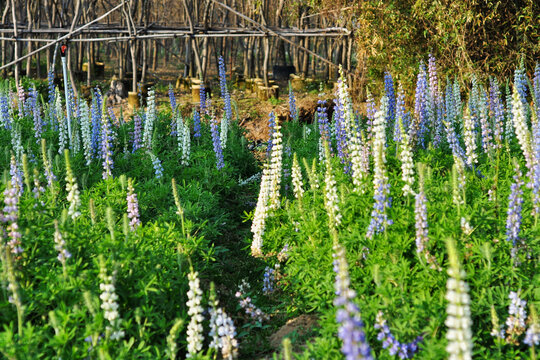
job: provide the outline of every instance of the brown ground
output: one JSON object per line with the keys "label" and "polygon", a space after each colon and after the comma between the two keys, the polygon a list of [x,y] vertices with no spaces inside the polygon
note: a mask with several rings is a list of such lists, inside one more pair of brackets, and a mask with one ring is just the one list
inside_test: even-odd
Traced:
{"label": "brown ground", "polygon": [[300,336],[307,334],[312,328],[318,325],[316,316],[312,315],[304,314],[295,318],[288,320],[286,324],[281,327],[277,332],[271,335],[269,341],[272,348],[276,350],[280,348],[281,345],[284,338],[290,336],[294,331]]}

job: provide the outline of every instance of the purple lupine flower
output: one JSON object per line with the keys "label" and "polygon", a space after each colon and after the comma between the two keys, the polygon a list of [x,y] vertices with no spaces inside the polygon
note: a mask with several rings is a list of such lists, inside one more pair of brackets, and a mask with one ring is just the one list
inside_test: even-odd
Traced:
{"label": "purple lupine flower", "polygon": [[18,110],[18,115],[21,119],[24,115],[25,94],[24,88],[21,84],[17,84]]}
{"label": "purple lupine flower", "polygon": [[380,310],[377,315],[376,321],[375,328],[380,330],[377,337],[378,340],[383,342],[383,348],[388,349],[391,356],[398,355],[400,359],[409,359],[413,358],[415,354],[419,349],[418,344],[423,340],[423,336],[420,335],[416,337],[416,339],[411,342],[407,343],[402,343],[398,341],[392,333],[384,318],[383,319],[383,314]]}
{"label": "purple lupine flower", "polygon": [[347,360],[372,360],[371,349],[366,338],[363,321],[361,320],[359,307],[353,301],[356,296],[355,291],[350,288],[350,280],[345,250],[341,245],[336,243],[334,246],[333,263],[333,269],[336,274],[335,285],[335,291],[336,297],[333,304],[338,308],[336,314],[336,321],[339,325],[338,336],[342,342],[341,350]]}
{"label": "purple lupine flower", "polygon": [[221,144],[221,142],[218,129],[217,121],[215,117],[212,113],[210,122],[211,128],[211,132],[213,144],[214,151],[216,156],[216,166],[218,170],[222,169],[224,166],[223,154]]}
{"label": "purple lupine flower", "polygon": [[405,125],[405,97],[402,85],[399,83],[398,89],[396,105],[396,110],[394,127],[393,140],[397,143],[401,141],[402,139],[401,129],[399,121],[401,118],[402,125],[406,133],[408,129]]}
{"label": "purple lupine flower", "polygon": [[21,170],[19,165],[14,155],[11,155],[10,165],[10,169],[11,183],[12,187],[16,189],[18,196],[22,195],[24,190],[23,185],[24,187],[23,178],[23,171]]}
{"label": "purple lupine flower", "polygon": [[127,199],[127,209],[128,217],[130,220],[129,226],[132,231],[136,229],[141,223],[139,219],[139,209],[137,195],[135,192],[131,178],[128,181],[128,191],[126,199]]}
{"label": "purple lupine flower", "polygon": [[[344,173],[350,173],[351,168],[351,164],[349,158],[348,140],[347,133],[347,119],[345,118],[346,110],[345,108],[346,104],[342,102],[339,96],[334,100],[334,115],[335,133],[338,155],[340,158],[341,162],[344,166]],[[341,77],[338,81],[338,84],[342,82]],[[337,87],[340,88],[341,84]]]}
{"label": "purple lupine flower", "polygon": [[387,123],[390,124],[394,121],[395,117],[396,109],[396,100],[394,88],[394,84],[393,79],[390,73],[386,70],[384,77],[384,84],[385,94],[388,99],[388,110],[386,115],[387,117]]}
{"label": "purple lupine flower", "polygon": [[54,83],[54,69],[52,66],[50,70],[48,73],[48,78],[47,76],[48,82],[48,100],[49,108],[52,109],[54,108],[56,89],[56,87]]}
{"label": "purple lupine flower", "polygon": [[454,129],[453,123],[449,122],[448,120],[445,124],[447,135],[447,141],[452,152],[453,156],[455,156],[462,160],[468,166],[472,165],[468,163],[468,159],[466,154],[460,144]]}
{"label": "purple lupine flower", "polygon": [[11,130],[11,120],[9,104],[8,96],[0,94],[0,125],[4,126],[7,130]]}
{"label": "purple lupine flower", "polygon": [[392,224],[393,222],[387,215],[386,209],[390,207],[391,199],[389,196],[390,190],[390,184],[388,183],[388,179],[385,175],[385,177],[374,179],[375,191],[373,197],[374,203],[369,226],[366,235],[368,238],[372,238],[376,234],[384,232],[387,226]]}
{"label": "purple lupine flower", "polygon": [[224,103],[224,112],[227,120],[232,121],[232,110],[231,103],[230,94],[227,87],[226,78],[225,64],[222,56],[219,56],[218,61],[218,68],[220,83],[221,95],[223,99]]}
{"label": "purple lupine flower", "polygon": [[194,108],[193,113],[193,123],[194,137],[201,137],[201,117],[202,111],[201,113],[197,111]]}
{"label": "purple lupine flower", "polygon": [[113,156],[113,152],[112,136],[109,122],[108,117],[103,115],[101,119],[101,157],[103,160],[102,167],[103,165],[103,179],[107,179],[112,177],[112,170],[114,167]]}
{"label": "purple lupine flower", "polygon": [[177,133],[176,128],[176,115],[175,117],[177,102],[176,104],[176,100],[173,88],[171,84],[169,84],[168,94],[169,96],[170,103],[172,115],[171,118],[171,135],[175,137]]}
{"label": "purple lupine flower", "polygon": [[507,218],[506,231],[507,241],[511,241],[513,245],[512,254],[512,258],[515,258],[517,254],[516,244],[519,239],[519,234],[521,225],[522,217],[523,191],[520,187],[523,185],[522,178],[522,173],[517,165],[515,169],[514,181],[511,186],[511,192],[508,199],[509,203],[507,213]]}
{"label": "purple lupine flower", "polygon": [[42,135],[43,129],[43,122],[41,116],[41,107],[37,98],[38,96],[37,91],[33,88],[30,92],[30,97],[32,106],[31,107],[31,113],[33,116],[34,130],[34,134],[36,139],[36,143],[39,143]]}
{"label": "purple lupine flower", "polygon": [[134,125],[132,136],[132,152],[134,152],[142,147],[142,122],[140,116],[136,114],[133,121]]}
{"label": "purple lupine flower", "polygon": [[267,159],[270,159],[273,144],[272,140],[275,129],[274,129],[276,124],[275,121],[275,116],[273,110],[269,115],[268,125],[269,131],[269,138],[267,147],[266,154]]}
{"label": "purple lupine flower", "polygon": [[492,146],[492,142],[491,127],[488,118],[488,106],[487,104],[488,100],[486,92],[482,87],[480,95],[480,100],[478,104],[478,112],[480,123],[481,128],[481,132],[482,146],[485,153],[491,152]]}
{"label": "purple lupine flower", "polygon": [[101,91],[96,87],[93,96],[91,108],[92,130],[92,135],[91,135],[93,154],[101,157],[100,141],[101,137],[101,132],[102,104],[102,98]]}
{"label": "purple lupine flower", "polygon": [[495,77],[490,78],[489,101],[489,105],[494,132],[493,134],[496,147],[500,149],[502,147],[503,133],[504,111],[504,107],[501,98],[498,81]]}
{"label": "purple lupine flower", "polygon": [[415,118],[413,124],[410,128],[409,133],[411,140],[421,144],[421,146],[425,148],[425,134],[427,130],[428,114],[427,110],[428,104],[428,88],[426,68],[423,62],[420,62],[415,95]]}
{"label": "purple lupine flower", "polygon": [[290,116],[293,121],[298,121],[298,113],[297,109],[295,96],[291,85],[289,82],[289,104]]}
{"label": "purple lupine flower", "polygon": [[[7,234],[10,239],[7,243],[9,247],[11,252],[15,254],[19,254],[23,252],[21,245],[21,234],[19,230],[17,222],[18,218],[18,207],[19,197],[17,189],[13,186],[9,186],[4,192],[4,203],[5,205],[3,209],[4,214],[3,219],[4,222],[9,223],[6,229],[8,234]],[[17,181],[12,179],[12,182]]]}
{"label": "purple lupine flower", "polygon": [[444,106],[442,95],[440,91],[439,86],[435,57],[431,54],[429,54],[428,63],[429,87],[429,104],[428,109],[430,113],[430,118],[432,122],[432,128],[433,146],[438,148],[442,140],[441,137],[442,133]]}
{"label": "purple lupine flower", "polygon": [[445,97],[446,104],[445,111],[446,109],[445,116],[445,121],[450,123],[453,124],[456,122],[457,118],[457,111],[455,104],[455,100],[453,94],[453,88],[452,84],[448,78],[447,81]]}

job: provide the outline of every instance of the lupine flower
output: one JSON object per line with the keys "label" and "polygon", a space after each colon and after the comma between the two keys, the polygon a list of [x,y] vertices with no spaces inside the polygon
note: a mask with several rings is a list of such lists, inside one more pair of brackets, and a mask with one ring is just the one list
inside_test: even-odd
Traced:
{"label": "lupine flower", "polygon": [[108,117],[103,114],[101,120],[101,152],[103,171],[102,175],[103,179],[107,179],[112,176],[112,169],[114,168],[112,142],[111,131],[109,122]]}
{"label": "lupine flower", "polygon": [[[402,139],[402,134],[408,130],[404,123],[405,119],[405,97],[402,85],[399,83],[398,89],[396,106],[396,110],[394,127],[393,138],[394,142],[399,143]],[[403,130],[401,129],[403,126]]]}
{"label": "lupine flower", "polygon": [[11,128],[11,120],[9,104],[8,97],[2,94],[0,94],[0,125],[4,127],[5,129],[10,130]]}
{"label": "lupine flower", "polygon": [[503,132],[504,111],[504,107],[501,98],[498,81],[495,77],[492,77],[490,81],[489,102],[489,107],[494,130],[493,134],[496,148],[498,149],[502,148]]}
{"label": "lupine flower", "polygon": [[464,127],[464,137],[466,150],[467,162],[470,166],[474,166],[478,161],[478,157],[475,151],[477,147],[476,141],[475,124],[474,120],[471,115],[465,112],[463,121]]}
{"label": "lupine flower", "polygon": [[304,193],[301,169],[298,162],[296,153],[295,153],[293,158],[292,171],[292,181],[295,198],[300,199],[302,198]]}
{"label": "lupine flower", "polygon": [[387,71],[384,75],[384,86],[385,94],[387,97],[389,102],[387,114],[386,115],[388,124],[390,124],[394,121],[396,112],[396,98],[394,88],[394,83],[391,74]]}
{"label": "lupine flower", "polygon": [[276,122],[274,112],[272,111],[269,115],[268,125],[269,133],[269,138],[266,153],[267,159],[270,159],[271,154],[272,150],[272,144],[273,146],[272,139],[274,134]]}
{"label": "lupine flower", "polygon": [[[372,210],[370,223],[366,235],[368,238],[372,238],[374,235],[385,231],[386,227],[394,223],[388,217],[386,209],[390,207],[391,201],[389,197],[390,190],[390,186],[385,168],[386,159],[385,154],[386,143],[385,142],[385,125],[384,106],[381,106],[375,117],[374,130],[373,152],[374,164],[374,187],[375,189],[373,197],[375,201]],[[381,102],[384,103],[384,96]]]}
{"label": "lupine flower", "polygon": [[210,121],[212,139],[213,143],[213,147],[216,158],[216,166],[219,171],[225,166],[223,157],[223,153],[221,144],[220,135],[219,135],[217,122],[213,113],[212,113]]}
{"label": "lupine flower", "polygon": [[220,134],[220,140],[222,149],[225,149],[227,144],[228,130],[229,124],[229,120],[225,117],[223,117],[221,121]]}
{"label": "lupine flower", "polygon": [[460,206],[465,204],[465,195],[466,181],[465,164],[463,160],[458,156],[454,155],[454,163],[452,169],[452,175],[453,197],[453,201],[456,206]]}
{"label": "lupine flower", "polygon": [[57,88],[56,107],[56,113],[59,126],[59,154],[63,153],[67,145],[68,138],[68,134],[67,121],[64,115],[61,103],[61,99],[58,95],[58,90]]}
{"label": "lupine flower", "polygon": [[512,104],[513,100],[512,93],[510,89],[509,83],[507,82],[505,87],[506,99],[505,98],[506,103],[505,118],[506,116],[505,136],[507,140],[508,141],[509,141],[513,138],[514,134],[513,116],[513,106]]}
{"label": "lupine flower", "polygon": [[275,291],[274,285],[275,279],[275,269],[267,266],[265,269],[263,281],[263,292],[265,295],[269,295],[271,293]]}
{"label": "lupine flower", "polygon": [[25,98],[25,94],[24,87],[20,83],[16,85],[17,89],[17,93],[18,99],[17,104],[18,102],[18,114],[19,118],[21,118],[26,115],[24,113]]}
{"label": "lupine flower", "polygon": [[384,318],[381,310],[377,314],[376,323],[374,326],[375,328],[380,330],[377,339],[383,342],[382,347],[389,349],[389,354],[393,356],[398,355],[400,359],[408,359],[413,358],[415,354],[419,350],[418,343],[424,339],[420,334],[416,339],[409,343],[402,343],[398,341],[392,333]]}
{"label": "lupine flower", "polygon": [[244,279],[241,285],[240,285],[238,290],[235,294],[235,296],[238,300],[239,304],[246,313],[248,315],[253,319],[257,321],[261,322],[269,320],[269,316],[266,314],[259,308],[254,305],[250,296],[248,296],[246,292],[249,290],[249,285]]}
{"label": "lupine flower", "polygon": [[289,246],[290,245],[286,244],[284,246],[277,255],[277,257],[278,261],[282,262],[287,260],[289,256],[288,252],[289,250]]}
{"label": "lupine flower", "polygon": [[226,81],[226,77],[225,64],[222,56],[219,56],[218,61],[218,68],[220,83],[221,95],[223,99],[224,103],[224,109],[225,117],[228,121],[232,121],[232,110],[231,103],[230,94],[227,87]]}
{"label": "lupine flower", "polygon": [[59,221],[55,220],[54,223],[55,228],[54,239],[55,246],[54,247],[58,254],[57,258],[64,268],[65,268],[67,259],[71,258],[72,254],[66,249],[66,243],[59,229],[58,222]]}
{"label": "lupine flower", "polygon": [[429,90],[428,112],[430,113],[430,120],[432,121],[433,143],[433,147],[438,147],[441,141],[442,125],[443,103],[442,96],[440,92],[435,57],[429,53],[428,62]]}
{"label": "lupine flower", "polygon": [[423,181],[421,180],[419,192],[415,196],[415,220],[416,236],[415,240],[416,244],[416,251],[418,255],[423,256],[426,261],[432,269],[442,271],[442,270],[438,264],[437,259],[430,253],[428,248],[429,240],[428,234],[429,234],[427,218],[427,201],[424,190]]}
{"label": "lupine flower", "polygon": [[448,328],[446,336],[448,343],[446,347],[449,360],[465,360],[472,359],[472,349],[473,345],[472,340],[470,304],[470,298],[468,292],[468,285],[464,280],[466,276],[465,272],[461,267],[458,257],[457,250],[453,241],[448,241],[449,262],[450,266],[448,270],[448,274],[446,299],[448,303],[446,311],[447,313],[445,324]]}
{"label": "lupine flower", "polygon": [[317,174],[316,163],[316,159],[313,159],[313,160],[311,168],[304,157],[303,159],[303,163],[307,173],[310,186],[311,190],[317,190],[319,187],[319,180]]}
{"label": "lupine flower", "polygon": [[396,120],[400,123],[401,132],[402,134],[400,142],[400,152],[399,156],[401,161],[402,179],[405,185],[402,187],[403,195],[405,196],[410,195],[414,195],[414,191],[412,187],[415,181],[414,176],[414,164],[410,147],[409,143],[410,143],[409,135],[408,134],[403,127],[402,123],[402,119],[401,117]]}
{"label": "lupine flower", "polygon": [[367,100],[366,98],[367,106],[367,136],[368,140],[371,140],[373,135],[373,125],[375,118],[376,110],[377,112],[375,100],[368,88],[367,93]]}
{"label": "lupine flower", "polygon": [[92,142],[93,154],[101,156],[101,152],[100,141],[101,137],[102,105],[102,98],[101,91],[96,87],[93,96],[91,108],[92,126]]}
{"label": "lupine flower", "polygon": [[81,129],[83,143],[84,155],[86,160],[86,164],[90,165],[92,158],[93,153],[92,138],[91,120],[90,115],[90,111],[87,103],[83,100],[80,105],[80,109]]}
{"label": "lupine flower", "polygon": [[517,255],[517,250],[516,246],[519,239],[519,234],[521,226],[522,217],[523,191],[521,187],[523,184],[521,171],[517,165],[515,169],[514,181],[511,186],[511,192],[508,199],[509,203],[507,213],[506,233],[507,241],[511,241],[513,245],[512,253],[512,257],[514,260]]}
{"label": "lupine flower", "polygon": [[134,127],[132,135],[132,152],[134,152],[140,148],[142,147],[142,141],[141,137],[142,133],[142,122],[140,117],[137,113],[133,118]]}
{"label": "lupine flower", "polygon": [[336,183],[333,173],[329,156],[326,164],[325,187],[325,207],[328,214],[329,220],[329,225],[331,228],[335,228],[341,224],[341,220],[342,216],[339,206],[339,200],[337,192]]}
{"label": "lupine flower", "polygon": [[193,112],[193,119],[194,135],[192,135],[196,138],[201,136],[201,132],[200,134],[201,128],[201,118],[202,110],[201,113],[200,113],[194,109]]}
{"label": "lupine flower", "polygon": [[238,343],[236,339],[236,330],[233,321],[226,313],[223,308],[213,307],[209,309],[210,317],[210,330],[209,334],[212,338],[209,348],[217,350],[221,349],[221,352],[223,359],[233,359],[237,357],[238,351]]}
{"label": "lupine flower", "polygon": [[491,127],[488,118],[487,95],[483,87],[481,90],[479,103],[478,106],[478,114],[481,128],[481,132],[482,146],[485,153],[489,153],[492,148],[492,142]]}
{"label": "lupine flower", "polygon": [[461,96],[460,85],[456,75],[454,80],[453,87],[453,91],[454,107],[456,114],[456,120],[458,116],[459,117],[462,112],[462,105]]}
{"label": "lupine flower", "polygon": [[298,114],[295,96],[291,85],[289,82],[289,103],[290,117],[293,121],[297,122],[299,120],[298,118]]}
{"label": "lupine flower", "polygon": [[[522,57],[519,67],[515,69],[514,78],[514,89],[518,92],[520,100],[523,106],[525,113],[528,106],[527,98],[528,94],[528,81],[524,62],[524,58]],[[515,104],[512,105],[515,106]]]}
{"label": "lupine flower", "polygon": [[143,145],[147,150],[151,150],[152,144],[151,145],[152,140],[155,118],[156,120],[156,111],[155,96],[155,92],[153,88],[148,92],[147,105],[146,116],[146,120],[144,125],[143,140]]}
{"label": "lupine flower", "polygon": [[529,327],[526,332],[525,339],[524,337],[523,343],[529,346],[529,347],[536,346],[540,345],[540,326],[537,322],[533,322]]}
{"label": "lupine flower", "polygon": [[[39,173],[37,169],[38,168],[34,168],[33,180],[34,186],[32,190],[35,199],[39,199],[42,193],[43,194],[45,191],[45,189],[41,186],[39,178]],[[42,204],[43,205],[44,205],[43,201]]]}
{"label": "lupine flower", "polygon": [[14,155],[12,153],[10,161],[10,173],[11,185],[16,191],[19,197],[23,194],[24,189],[23,176],[23,172],[20,168],[20,166]]}
{"label": "lupine flower", "polygon": [[171,122],[171,135],[174,136],[176,135],[176,125],[175,121],[176,121],[175,115],[176,111],[176,100],[173,88],[171,84],[169,84],[168,92],[170,103],[172,113]]}
{"label": "lupine flower", "polygon": [[521,101],[520,95],[517,89],[515,85],[512,98],[513,118],[513,122],[516,136],[521,147],[526,163],[527,167],[530,173],[532,170],[533,161],[532,152],[530,138],[530,133],[527,125],[527,121],[525,115],[525,108]]}
{"label": "lupine flower", "polygon": [[426,68],[422,61],[419,66],[419,71],[417,79],[415,98],[415,118],[409,130],[409,134],[413,143],[420,143],[424,148],[425,146],[424,141],[425,133],[427,129],[428,113],[427,115],[428,97],[428,88]]}
{"label": "lupine flower", "polygon": [[325,150],[324,149],[325,143],[329,148],[330,152],[332,151],[331,146],[331,139],[330,130],[328,122],[328,117],[325,105],[325,100],[320,100],[319,98],[318,102],[317,113],[317,120],[319,127],[320,138],[319,141],[319,157],[321,160],[323,159]]}
{"label": "lupine flower", "polygon": [[24,313],[24,309],[19,291],[19,286],[17,282],[17,275],[14,264],[14,259],[10,252],[2,251],[0,253],[0,259],[2,262],[4,271],[7,275],[7,289],[9,293],[8,302],[16,306],[17,311],[17,315],[22,319]]}
{"label": "lupine flower", "polygon": [[180,114],[177,120],[177,129],[178,149],[181,153],[181,163],[185,166],[189,165],[191,140],[190,137],[190,132],[189,125],[185,124]]}
{"label": "lupine flower", "polygon": [[533,122],[532,127],[533,139],[532,143],[533,147],[533,153],[534,163],[533,167],[529,186],[532,190],[533,198],[533,205],[532,216],[538,216],[540,213],[540,120],[535,121],[537,122]]}
{"label": "lupine flower", "polygon": [[44,168],[45,174],[47,181],[48,187],[51,188],[53,187],[54,181],[56,181],[56,177],[53,172],[51,164],[47,156],[45,139],[41,140],[42,157]]}
{"label": "lupine flower", "polygon": [[[47,78],[48,80],[48,100],[49,108],[51,111],[54,107],[56,88],[56,87],[54,83],[54,68],[51,67],[50,72],[49,70]],[[51,115],[50,113],[49,116]]]}
{"label": "lupine flower", "polygon": [[101,281],[100,286],[101,293],[100,298],[102,302],[101,307],[104,311],[104,317],[110,323],[106,327],[106,332],[110,339],[114,341],[122,339],[125,335],[125,333],[121,328],[122,320],[118,310],[119,306],[117,302],[118,297],[115,291],[115,279],[116,271],[113,271],[112,275],[107,275],[107,269],[103,263],[100,270],[100,277]]}
{"label": "lupine flower", "polygon": [[130,177],[128,180],[128,185],[127,190],[128,190],[126,199],[127,201],[127,214],[130,221],[129,226],[132,231],[136,229],[141,223],[139,219],[139,209],[137,195],[135,192],[133,185],[133,181]]}
{"label": "lupine flower", "polygon": [[274,127],[274,131],[272,139],[273,146],[271,155],[270,166],[270,178],[268,200],[269,198],[269,208],[274,209],[278,208],[280,203],[280,194],[282,171],[282,160],[283,154],[282,135],[280,131],[281,127],[277,121]]}
{"label": "lupine flower", "polygon": [[271,175],[268,163],[266,163],[263,170],[257,204],[255,210],[252,223],[251,230],[253,237],[251,248],[251,252],[252,256],[262,256],[262,246],[263,242],[262,238],[265,228],[265,222],[268,215],[268,209],[269,211],[268,203],[270,192]]}
{"label": "lupine flower", "polygon": [[353,135],[357,134],[353,132],[352,123],[352,112],[349,106],[350,104],[348,97],[346,80],[342,72],[341,68],[341,75],[338,81],[337,97],[334,101],[335,104],[334,109],[334,115],[335,133],[338,155],[344,167],[344,172],[348,174],[351,170],[349,142]]}
{"label": "lupine flower", "polygon": [[71,168],[69,156],[69,152],[66,148],[65,153],[66,169],[66,185],[67,199],[69,203],[68,214],[73,219],[75,219],[82,214],[78,210],[81,204],[77,182],[75,177]]}
{"label": "lupine flower", "polygon": [[352,360],[363,359],[367,360],[372,359],[371,350],[366,338],[363,321],[361,320],[359,307],[353,301],[356,296],[356,292],[350,288],[350,280],[346,258],[345,250],[341,245],[336,243],[334,246],[333,263],[333,269],[336,274],[335,285],[336,298],[334,300],[334,306],[338,308],[336,315],[336,321],[339,325],[338,336],[342,342],[341,350],[347,360]]}
{"label": "lupine flower", "polygon": [[4,196],[3,221],[8,223],[7,228],[6,227],[8,238],[10,239],[7,243],[11,253],[16,254],[20,254],[23,252],[23,248],[21,246],[21,234],[17,223],[18,217],[18,208],[19,196],[16,188],[12,186],[8,186],[4,192]]}
{"label": "lupine flower", "polygon": [[200,288],[200,282],[198,276],[198,272],[194,272],[193,268],[188,275],[189,285],[190,289],[187,294],[188,298],[187,304],[188,308],[188,314],[191,318],[187,331],[187,353],[186,358],[191,358],[201,351],[204,339],[203,332],[203,309],[201,305],[203,291]]}
{"label": "lupine flower", "polygon": [[527,303],[525,300],[520,299],[518,293],[511,291],[509,295],[511,302],[509,306],[508,313],[509,315],[506,321],[507,342],[511,343],[518,344],[516,338],[525,332],[527,316],[526,310],[525,310]]}
{"label": "lupine flower", "polygon": [[533,80],[533,95],[534,101],[536,105],[537,110],[537,114],[540,113],[540,64],[538,61],[536,64]]}
{"label": "lupine flower", "polygon": [[204,83],[201,83],[200,88],[200,93],[199,91],[200,99],[200,110],[202,114],[205,110],[206,106],[206,92],[205,88]]}
{"label": "lupine flower", "polygon": [[150,152],[148,152],[149,155],[151,159],[155,174],[156,179],[161,179],[163,175],[163,168],[162,164],[160,160],[154,153]]}

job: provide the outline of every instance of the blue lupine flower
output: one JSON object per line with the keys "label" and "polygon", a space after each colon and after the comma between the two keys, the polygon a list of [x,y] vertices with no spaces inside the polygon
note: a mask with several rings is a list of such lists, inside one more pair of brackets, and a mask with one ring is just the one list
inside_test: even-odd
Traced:
{"label": "blue lupine flower", "polygon": [[522,217],[523,191],[521,187],[523,183],[521,178],[522,176],[521,172],[518,166],[516,166],[514,178],[513,176],[514,181],[511,186],[511,192],[508,199],[509,203],[507,213],[506,233],[507,241],[511,241],[513,245],[512,254],[512,258],[515,258],[516,254],[516,245],[519,238],[519,234],[521,225]]}
{"label": "blue lupine flower", "polygon": [[155,175],[156,179],[161,179],[163,175],[163,167],[161,162],[157,156],[150,152],[149,153],[149,154],[151,158],[153,169],[154,167]]}
{"label": "blue lupine flower", "polygon": [[43,130],[43,123],[41,117],[41,109],[40,105],[38,101],[38,94],[35,89],[31,89],[30,92],[29,102],[31,105],[30,111],[33,116],[34,124],[34,133],[37,144],[40,141]]}
{"label": "blue lupine flower", "polygon": [[91,108],[92,128],[92,142],[93,154],[101,156],[100,140],[101,138],[101,132],[102,102],[102,98],[101,91],[96,87],[93,96]]}
{"label": "blue lupine flower", "polygon": [[533,194],[533,208],[532,215],[536,216],[540,215],[540,120],[532,123],[533,142],[532,140],[534,162],[532,175],[531,182],[531,186]]}
{"label": "blue lupine flower", "polygon": [[361,320],[359,307],[353,301],[356,296],[355,291],[350,288],[350,280],[345,252],[345,250],[340,244],[334,245],[333,264],[333,269],[336,274],[335,285],[335,291],[336,297],[334,300],[334,304],[338,309],[336,313],[336,321],[339,325],[338,336],[342,342],[341,350],[347,360],[372,360],[371,349],[366,338],[363,321]]}
{"label": "blue lupine flower", "polygon": [[487,153],[491,150],[492,146],[491,142],[492,140],[491,131],[491,127],[488,120],[488,97],[484,88],[482,86],[481,90],[478,112],[481,128],[481,134],[482,146],[485,153]]}
{"label": "blue lupine flower", "polygon": [[380,330],[377,337],[378,340],[383,342],[382,348],[389,349],[389,354],[393,356],[398,355],[400,359],[412,359],[419,348],[418,344],[424,339],[421,335],[411,342],[407,343],[402,343],[398,341],[392,333],[387,324],[385,318],[384,320],[383,315],[380,311],[377,315],[377,322],[374,326],[375,328]]}
{"label": "blue lupine flower", "polygon": [[224,112],[226,117],[230,122],[232,119],[232,111],[230,95],[227,87],[226,78],[225,64],[222,55],[218,59],[218,68],[220,81],[221,95],[223,99],[224,103]]}
{"label": "blue lupine flower", "polygon": [[395,95],[393,78],[389,72],[385,72],[384,81],[385,93],[389,101],[387,115],[387,123],[390,124],[394,121],[395,117],[396,107],[396,99]]}
{"label": "blue lupine flower", "polygon": [[142,122],[140,117],[137,113],[134,117],[134,127],[132,137],[132,152],[134,152],[140,148],[142,147]]}
{"label": "blue lupine flower", "polygon": [[11,130],[11,120],[9,108],[9,101],[7,95],[4,95],[0,94],[0,125],[4,126],[7,130]]}
{"label": "blue lupine flower", "polygon": [[293,121],[298,121],[298,113],[297,109],[295,96],[291,85],[289,82],[289,104],[290,116]]}
{"label": "blue lupine flower", "polygon": [[453,97],[454,101],[453,102],[456,115],[456,119],[461,116],[462,112],[462,105],[460,87],[457,77],[454,79],[453,88]]}
{"label": "blue lupine flower", "polygon": [[391,198],[389,197],[390,189],[390,184],[388,183],[388,179],[385,174],[385,177],[374,180],[375,186],[375,191],[373,197],[375,201],[374,203],[369,226],[366,235],[368,238],[372,238],[376,234],[384,232],[387,226],[392,224],[393,222],[388,216],[386,209],[391,207]]}
{"label": "blue lupine flower", "polygon": [[221,142],[219,134],[217,122],[214,115],[212,114],[210,122],[211,128],[211,133],[213,142],[213,146],[216,158],[216,166],[218,170],[222,169],[224,166],[223,153],[222,151]]}
{"label": "blue lupine flower", "polygon": [[265,294],[269,294],[275,291],[274,285],[275,279],[275,269],[267,266],[265,269],[263,281],[263,293]]}
{"label": "blue lupine flower", "polygon": [[517,89],[521,100],[523,104],[523,108],[526,109],[528,108],[527,95],[528,97],[528,82],[524,63],[524,59],[522,56],[521,62],[519,68],[516,68],[514,75],[514,85]]}
{"label": "blue lupine flower", "polygon": [[200,112],[203,113],[206,109],[206,92],[205,87],[203,83],[201,83],[200,88],[200,94],[199,92],[200,98]]}
{"label": "blue lupine flower", "polygon": [[273,147],[272,139],[274,135],[274,128],[276,125],[276,118],[273,111],[268,115],[268,144],[266,147],[266,158],[269,159],[272,152],[272,145]]}
{"label": "blue lupine flower", "polygon": [[373,124],[375,117],[376,109],[376,105],[375,100],[371,93],[367,89],[367,137],[370,141],[373,135],[372,133],[373,131]]}
{"label": "blue lupine flower", "polygon": [[325,144],[329,147],[331,153],[331,142],[327,111],[325,106],[326,102],[325,100],[318,100],[317,114],[317,118],[319,126],[319,130],[321,138]]}
{"label": "blue lupine flower", "polygon": [[200,113],[194,109],[193,112],[193,117],[194,137],[200,137],[201,135],[201,123],[200,118],[202,113]]}
{"label": "blue lupine flower", "polygon": [[54,69],[52,66],[50,70],[48,73],[48,103],[50,108],[54,108],[55,99],[56,87],[54,83]]}
{"label": "blue lupine flower", "polygon": [[176,135],[176,116],[175,118],[176,108],[177,104],[173,88],[171,84],[169,84],[168,94],[169,96],[170,104],[172,113],[171,120],[171,135],[174,136]]}

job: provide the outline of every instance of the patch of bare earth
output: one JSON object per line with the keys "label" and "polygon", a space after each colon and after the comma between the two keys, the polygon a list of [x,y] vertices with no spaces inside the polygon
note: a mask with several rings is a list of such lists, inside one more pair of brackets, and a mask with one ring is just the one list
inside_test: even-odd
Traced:
{"label": "patch of bare earth", "polygon": [[270,336],[269,341],[271,347],[276,350],[281,346],[283,339],[289,336],[293,333],[295,333],[299,336],[305,335],[314,327],[318,326],[317,318],[315,315],[303,314],[295,318],[288,320],[286,324],[281,327],[278,331]]}

